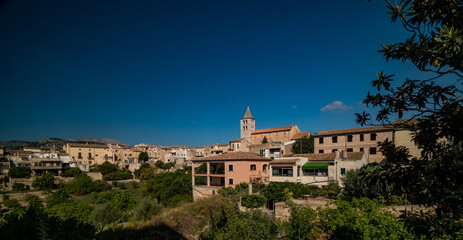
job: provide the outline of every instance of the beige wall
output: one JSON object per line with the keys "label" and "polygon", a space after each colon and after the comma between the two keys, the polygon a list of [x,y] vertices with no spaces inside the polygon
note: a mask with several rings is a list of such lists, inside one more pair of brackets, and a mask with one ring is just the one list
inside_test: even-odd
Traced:
{"label": "beige wall", "polygon": [[291,130],[287,131],[282,131],[266,133],[257,133],[259,134],[253,133],[252,135],[252,139],[251,143],[254,145],[255,144],[261,144],[265,136],[269,142],[282,142],[282,143],[290,141],[292,137],[296,134],[301,132],[297,126],[294,126]]}
{"label": "beige wall", "polygon": [[[260,176],[268,176],[268,169],[269,161],[226,161],[225,164],[225,186],[227,187],[236,185],[243,182],[248,183],[250,182],[250,178],[251,176],[255,177]],[[250,170],[251,164],[256,164],[256,170]],[[233,171],[229,171],[229,165],[233,165]],[[231,177],[233,180],[233,185],[228,184]],[[263,166],[266,165],[267,170],[265,172]]]}
{"label": "beige wall", "polygon": [[[73,162],[74,160],[77,164],[90,165],[97,164],[101,164],[106,161],[105,156],[112,156],[112,153],[109,148],[101,147],[79,147],[81,146],[76,147],[67,145],[65,145],[64,149],[66,152],[70,157]],[[81,158],[79,158],[79,153],[81,153]],[[91,154],[90,156],[88,155]]]}
{"label": "beige wall", "polygon": [[[314,147],[315,153],[320,153],[320,149],[325,153],[330,153],[334,150],[342,151],[343,150],[352,149],[353,152],[358,152],[362,151],[366,153],[368,161],[371,163],[374,162],[381,162],[384,158],[384,157],[377,146],[378,142],[382,142],[387,139],[393,142],[393,134],[392,129],[391,131],[375,132],[353,133],[339,135],[335,135],[315,136]],[[376,133],[376,140],[371,140],[370,137],[372,133]],[[370,154],[370,148],[376,148],[376,154]],[[352,135],[352,142],[348,142],[348,135]],[[360,136],[362,133],[364,136],[364,140],[360,142]],[[333,137],[337,136],[337,143],[333,143]],[[320,144],[320,138],[323,138],[323,144]]]}
{"label": "beige wall", "polygon": [[411,155],[415,157],[420,157],[421,155],[421,151],[412,139],[412,132],[408,130],[399,130],[394,132],[394,141],[396,146],[403,146],[409,149]]}

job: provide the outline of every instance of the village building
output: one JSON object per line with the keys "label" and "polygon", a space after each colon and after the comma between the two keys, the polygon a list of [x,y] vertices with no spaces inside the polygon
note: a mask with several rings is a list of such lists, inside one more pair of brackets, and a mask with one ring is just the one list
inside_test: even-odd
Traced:
{"label": "village building", "polygon": [[76,163],[79,168],[83,171],[89,171],[89,166],[96,164],[101,164],[108,160],[110,163],[113,158],[113,153],[108,145],[100,144],[92,144],[68,143],[63,146],[63,150],[70,156],[71,160]]}
{"label": "village building", "polygon": [[348,152],[365,152],[367,158],[369,163],[377,162],[378,163],[384,159],[384,156],[379,149],[378,142],[382,142],[387,139],[392,142],[397,146],[405,146],[409,149],[412,156],[420,156],[420,151],[417,146],[412,140],[410,131],[401,128],[397,128],[392,124],[386,125],[368,127],[364,127],[345,129],[321,131],[315,135],[314,144],[314,153],[330,153],[336,151],[340,151],[344,150]]}
{"label": "village building", "polygon": [[[243,152],[233,152],[219,155],[201,158],[196,158],[192,160],[192,173],[193,195],[194,199],[210,196],[217,194],[219,189],[223,187],[233,187],[238,184],[243,183],[248,183],[261,180],[268,178],[268,166],[270,159],[262,157],[258,154]],[[198,185],[195,184],[196,177],[199,181]]]}
{"label": "village building", "polygon": [[2,190],[6,188],[7,186],[8,177],[7,176],[10,166],[10,162],[7,157],[6,159],[5,152],[5,150],[3,146],[0,145],[0,190]]}
{"label": "village building", "polygon": [[58,153],[51,153],[35,152],[30,155],[29,161],[30,160],[31,169],[33,173],[33,175],[38,176],[42,175],[44,173],[52,172],[54,175],[61,176],[63,171],[62,159],[60,158]]}
{"label": "village building", "polygon": [[355,152],[357,153],[343,151],[341,154],[337,151],[333,153],[309,154],[297,154],[290,157],[285,157],[272,160],[269,164],[269,170],[270,174],[269,179],[270,182],[291,182],[317,185],[319,186],[326,185],[331,181],[337,181],[342,185],[341,177],[349,170],[359,169],[368,163],[365,153],[361,152]]}

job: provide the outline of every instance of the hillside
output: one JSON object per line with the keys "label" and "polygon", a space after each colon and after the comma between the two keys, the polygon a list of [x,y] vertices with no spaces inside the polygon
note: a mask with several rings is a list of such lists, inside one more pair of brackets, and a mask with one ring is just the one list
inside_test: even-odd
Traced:
{"label": "hillside", "polygon": [[33,147],[52,146],[61,147],[68,143],[78,143],[101,144],[118,144],[124,146],[129,146],[129,145],[120,141],[114,139],[106,138],[99,138],[85,137],[87,138],[71,139],[49,138],[42,139],[37,141],[23,141],[19,140],[7,141],[0,141],[0,145],[4,145],[6,149],[14,149],[12,150],[20,149],[26,147]]}

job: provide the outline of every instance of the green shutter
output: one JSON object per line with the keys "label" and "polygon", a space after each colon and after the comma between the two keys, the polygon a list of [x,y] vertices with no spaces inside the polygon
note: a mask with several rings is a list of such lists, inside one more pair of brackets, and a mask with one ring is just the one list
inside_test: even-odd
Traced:
{"label": "green shutter", "polygon": [[302,166],[302,169],[308,170],[309,169],[328,169],[329,163],[307,163]]}

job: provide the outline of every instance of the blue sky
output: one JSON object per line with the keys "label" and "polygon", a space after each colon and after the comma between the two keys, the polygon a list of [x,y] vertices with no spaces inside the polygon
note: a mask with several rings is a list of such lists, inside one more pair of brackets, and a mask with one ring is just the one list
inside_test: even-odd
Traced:
{"label": "blue sky", "polygon": [[[398,23],[391,23],[382,1],[263,1],[45,1],[7,0],[0,4],[0,82],[2,110],[0,121],[0,140],[36,140],[49,137],[70,138],[89,137],[114,138],[130,144],[145,143],[164,145],[183,145],[196,146],[215,143],[225,143],[239,137],[239,120],[249,105],[258,129],[297,124],[302,131],[316,132],[322,130],[356,127],[354,113],[365,110],[360,102],[371,88],[369,83],[381,69],[400,78],[418,73],[408,63],[388,62],[377,52],[381,45],[402,40],[407,36]],[[334,107],[324,107],[335,102]]]}

